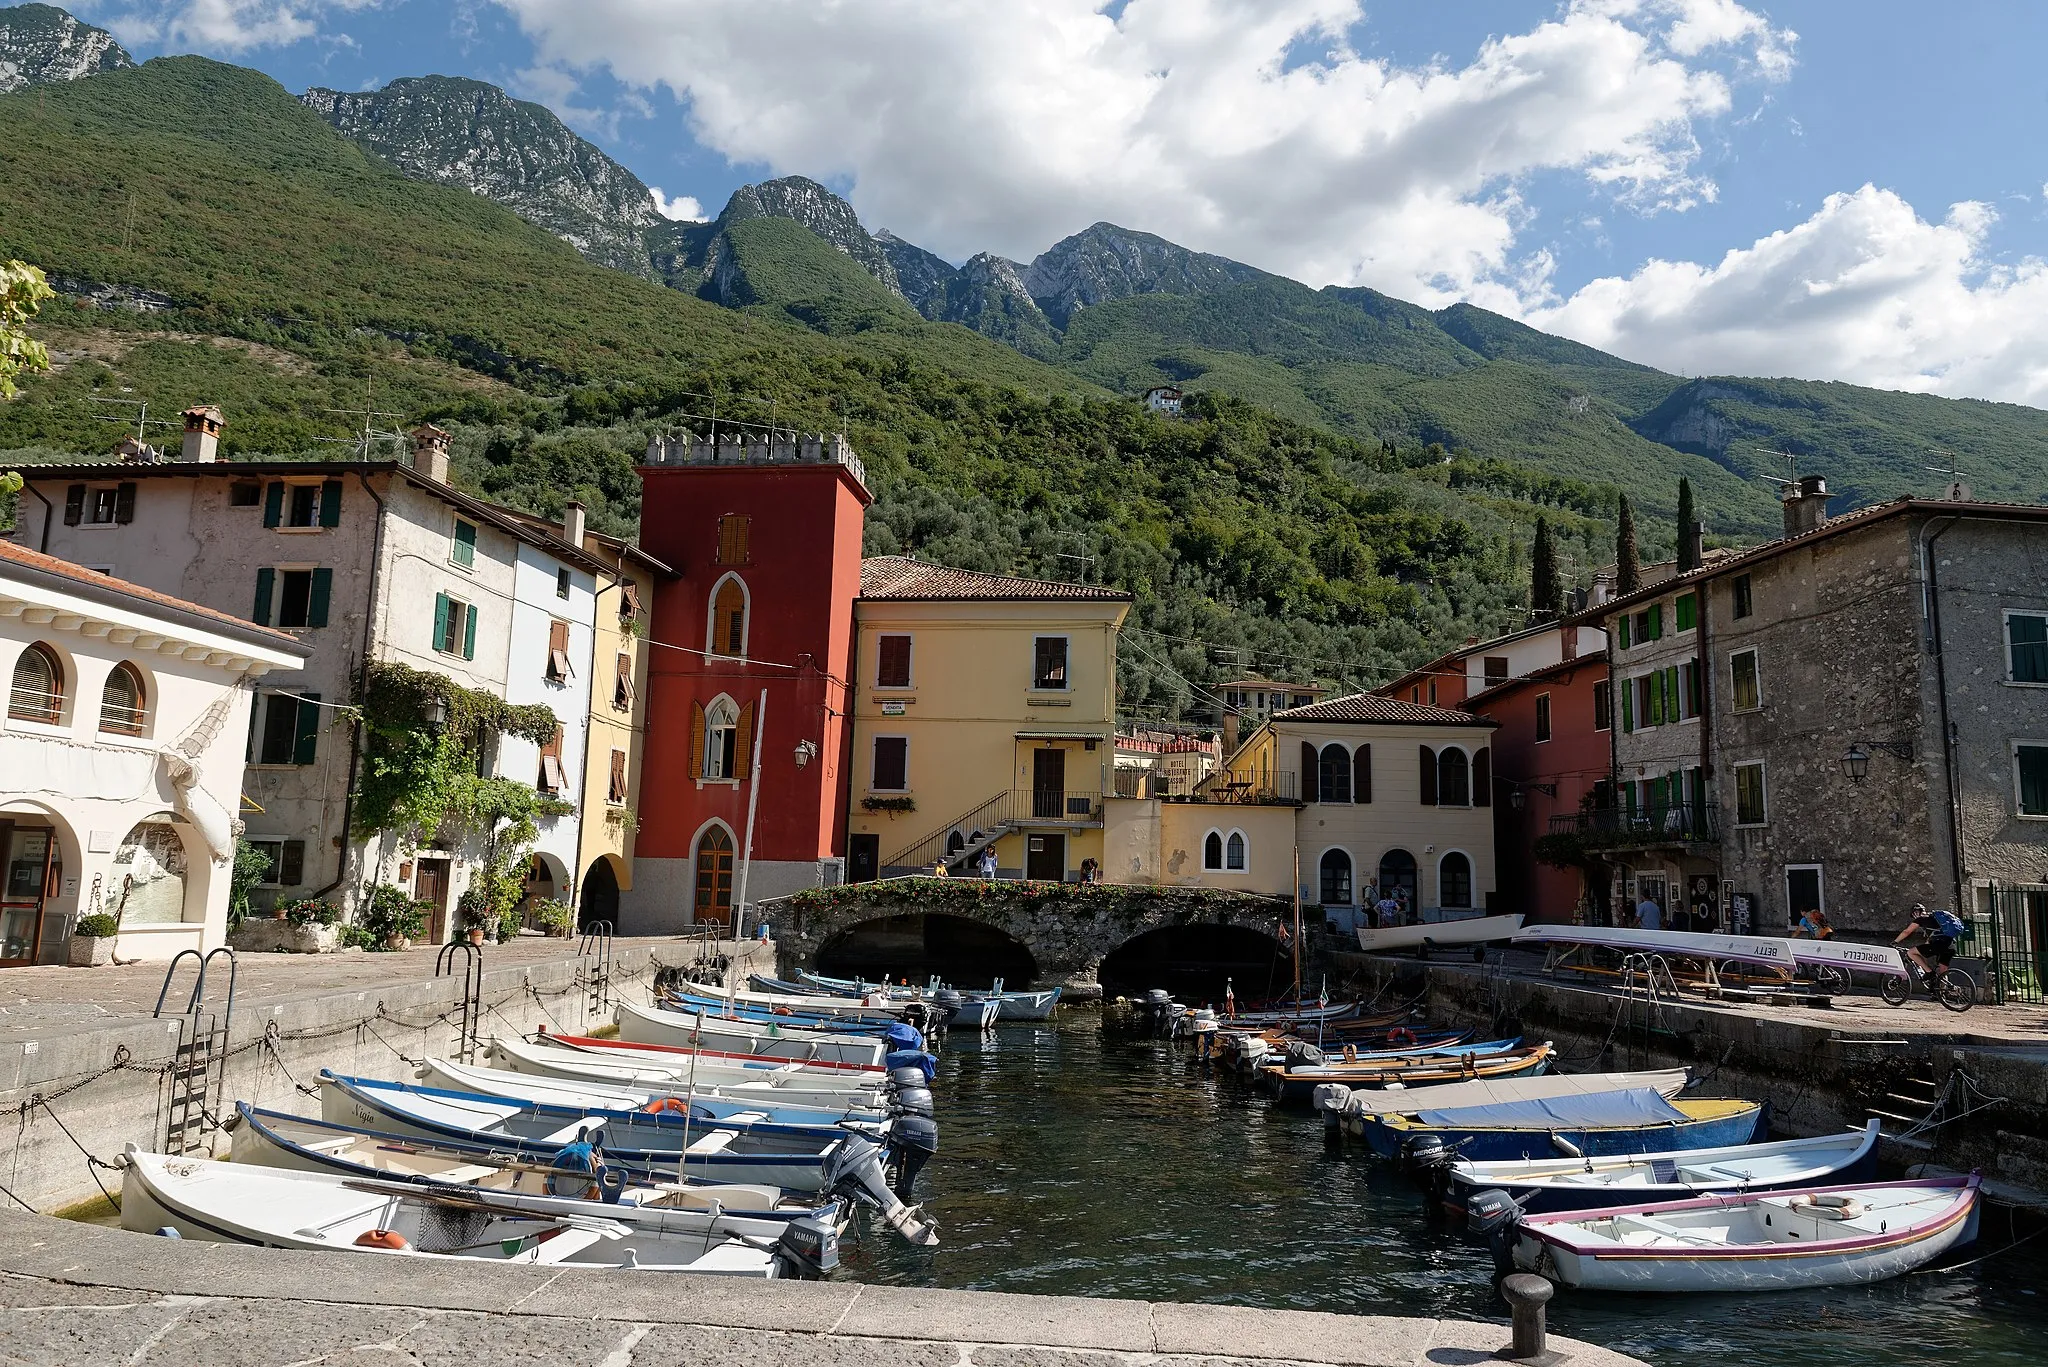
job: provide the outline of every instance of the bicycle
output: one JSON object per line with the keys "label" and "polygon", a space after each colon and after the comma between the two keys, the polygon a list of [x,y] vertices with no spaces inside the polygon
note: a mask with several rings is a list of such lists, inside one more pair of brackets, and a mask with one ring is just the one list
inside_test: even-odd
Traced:
{"label": "bicycle", "polygon": [[1967,975],[1953,969],[1946,963],[1938,964],[1932,973],[1921,968],[1908,957],[1905,962],[1908,976],[1903,978],[1887,974],[1880,979],[1879,994],[1891,1006],[1902,1006],[1917,988],[1923,989],[1947,1010],[1958,1013],[1967,1012],[1976,1002],[1978,994],[1976,984]]}

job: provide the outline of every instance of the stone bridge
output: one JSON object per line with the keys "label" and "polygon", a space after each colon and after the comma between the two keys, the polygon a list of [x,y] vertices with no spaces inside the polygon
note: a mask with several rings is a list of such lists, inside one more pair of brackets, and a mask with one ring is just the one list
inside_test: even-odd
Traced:
{"label": "stone bridge", "polygon": [[1292,915],[1291,904],[1275,897],[1199,888],[909,877],[807,890],[760,904],[777,946],[778,973],[814,967],[819,950],[837,934],[878,919],[917,914],[959,917],[991,927],[1024,944],[1036,961],[1040,985],[1067,984],[1083,995],[1097,986],[1097,971],[1108,954],[1142,934],[1175,926],[1212,925],[1234,927],[1274,936]]}

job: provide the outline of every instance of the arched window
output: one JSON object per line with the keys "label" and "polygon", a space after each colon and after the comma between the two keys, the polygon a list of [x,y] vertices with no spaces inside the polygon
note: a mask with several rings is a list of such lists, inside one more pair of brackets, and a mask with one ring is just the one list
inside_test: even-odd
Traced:
{"label": "arched window", "polygon": [[1447,746],[1438,754],[1437,805],[1460,807],[1470,805],[1470,774],[1468,761],[1464,751],[1455,747]]}
{"label": "arched window", "polygon": [[957,855],[966,849],[966,836],[957,828],[949,832],[946,841],[946,853],[949,858]]}
{"label": "arched window", "polygon": [[1210,831],[1205,838],[1203,846],[1203,869],[1211,871],[1221,870],[1224,866],[1224,853],[1222,835],[1217,831]]}
{"label": "arched window", "polygon": [[714,824],[706,827],[700,836],[697,848],[694,887],[695,920],[699,923],[728,923],[732,916],[734,849],[731,836],[722,826]]}
{"label": "arched window", "polygon": [[1445,908],[1470,908],[1473,904],[1473,890],[1472,867],[1468,856],[1454,851],[1443,856],[1439,864],[1438,883],[1439,905]]}
{"label": "arched window", "polygon": [[717,656],[744,657],[746,644],[747,600],[745,588],[737,577],[728,575],[717,585],[712,599],[710,653]]}
{"label": "arched window", "polygon": [[1324,747],[1320,753],[1318,769],[1318,788],[1321,801],[1327,803],[1348,803],[1352,801],[1352,763],[1350,753],[1343,745],[1332,744]]}
{"label": "arched window", "polygon": [[1417,861],[1406,849],[1395,848],[1386,852],[1378,865],[1377,882],[1379,897],[1394,899],[1404,911],[1411,911],[1418,904]]}
{"label": "arched window", "polygon": [[1352,904],[1352,863],[1349,854],[1339,848],[1324,852],[1320,862],[1320,903],[1327,906],[1347,906]]}
{"label": "arched window", "polygon": [[18,658],[14,668],[8,702],[8,717],[14,720],[56,725],[62,717],[64,677],[61,661],[54,651],[42,644],[30,644]]}
{"label": "arched window", "polygon": [[187,864],[184,843],[168,816],[157,816],[139,822],[124,837],[114,856],[111,905],[106,908],[124,924],[166,924],[182,922],[185,918]]}
{"label": "arched window", "polygon": [[1247,865],[1247,844],[1243,832],[1233,830],[1225,843],[1225,866],[1228,871],[1245,872]]}
{"label": "arched window", "polygon": [[144,687],[139,673],[130,664],[120,663],[110,672],[103,688],[99,724],[100,732],[131,736],[142,735],[146,718]]}
{"label": "arched window", "polygon": [[730,779],[738,776],[738,766],[741,760],[737,743],[740,717],[739,710],[730,698],[720,695],[705,711],[704,747],[702,757],[702,777],[708,779]]}

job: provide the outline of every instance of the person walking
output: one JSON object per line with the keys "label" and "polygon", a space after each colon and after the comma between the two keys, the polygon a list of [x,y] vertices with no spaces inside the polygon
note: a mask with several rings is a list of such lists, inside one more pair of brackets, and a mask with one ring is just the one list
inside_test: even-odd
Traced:
{"label": "person walking", "polygon": [[982,849],[978,861],[978,871],[981,879],[993,881],[997,878],[998,863],[993,841]]}
{"label": "person walking", "polygon": [[1791,937],[1819,940],[1830,938],[1833,934],[1832,928],[1824,912],[1815,907],[1804,911],[1791,933]]}

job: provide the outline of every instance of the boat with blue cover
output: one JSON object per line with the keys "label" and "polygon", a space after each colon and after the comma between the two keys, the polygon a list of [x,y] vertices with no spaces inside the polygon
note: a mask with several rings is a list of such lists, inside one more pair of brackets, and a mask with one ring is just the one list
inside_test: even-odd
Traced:
{"label": "boat with blue cover", "polygon": [[1576,1158],[1717,1148],[1752,1143],[1763,1128],[1765,1116],[1761,1103],[1737,1100],[1680,1099],[1672,1102],[1652,1088],[1565,1096],[1441,1110],[1428,1108],[1426,1095],[1415,1098],[1416,1111],[1368,1117],[1362,1135],[1376,1154],[1388,1158],[1400,1157],[1408,1147],[1426,1136],[1470,1161],[1502,1161],[1542,1156]]}

